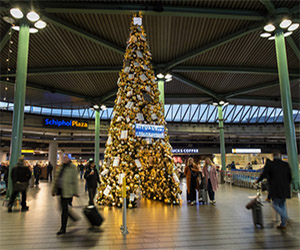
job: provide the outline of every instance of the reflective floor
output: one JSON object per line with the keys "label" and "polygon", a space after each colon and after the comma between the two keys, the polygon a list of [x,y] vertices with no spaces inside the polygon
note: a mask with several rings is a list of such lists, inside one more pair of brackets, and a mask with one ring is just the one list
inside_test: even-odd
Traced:
{"label": "reflective floor", "polygon": [[[60,236],[55,236],[60,227],[60,215],[57,198],[52,198],[50,183],[42,182],[39,187],[31,188],[28,193],[28,203],[30,210],[24,214],[15,208],[14,213],[7,213],[7,208],[1,207],[0,250],[11,249],[105,249],[113,250],[124,249],[238,249],[300,249],[300,198],[294,198],[288,201],[288,213],[293,222],[291,227],[285,232],[278,231],[272,221],[271,209],[269,204],[265,203],[263,208],[265,229],[257,229],[253,228],[251,211],[245,209],[245,205],[248,201],[248,195],[254,195],[255,191],[226,185],[221,185],[216,195],[217,206],[203,205],[189,206],[185,201],[179,206],[168,206],[161,203],[143,199],[138,209],[128,210],[127,215],[129,234],[124,238],[120,231],[120,226],[122,222],[122,210],[117,208],[99,207],[99,210],[106,219],[99,230],[90,230],[89,225],[82,214],[82,208],[87,202],[88,197],[84,190],[84,182],[80,181],[81,193],[80,199],[74,197],[73,210],[82,217],[80,221],[68,227],[67,234]],[[185,194],[185,182],[183,185],[183,194]]]}

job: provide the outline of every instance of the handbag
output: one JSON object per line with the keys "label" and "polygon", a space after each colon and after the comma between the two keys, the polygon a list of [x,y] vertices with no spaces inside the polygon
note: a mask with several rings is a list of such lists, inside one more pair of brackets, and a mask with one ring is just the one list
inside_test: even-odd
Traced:
{"label": "handbag", "polygon": [[189,167],[191,172],[191,176],[194,178],[197,178],[198,177],[198,173],[193,171],[192,171],[191,167]]}
{"label": "handbag", "polygon": [[23,182],[17,181],[14,185],[14,191],[17,192],[22,192],[26,191],[27,188],[29,183],[27,182]]}

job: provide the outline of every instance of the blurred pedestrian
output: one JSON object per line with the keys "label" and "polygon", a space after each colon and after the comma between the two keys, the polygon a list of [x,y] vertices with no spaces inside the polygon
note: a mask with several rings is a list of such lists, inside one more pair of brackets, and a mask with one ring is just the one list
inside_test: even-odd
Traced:
{"label": "blurred pedestrian", "polygon": [[52,175],[53,167],[50,161],[49,162],[47,166],[47,181],[48,181],[50,177],[50,181],[52,181]]}
{"label": "blurred pedestrian", "polygon": [[34,167],[34,168],[33,172],[34,170],[35,184],[36,186],[39,185],[39,181],[41,173],[41,168],[39,164],[37,163],[39,162],[37,162]]}
{"label": "blurred pedestrian", "polygon": [[73,221],[79,220],[70,212],[68,207],[70,202],[72,201],[73,196],[79,197],[78,192],[78,180],[76,167],[71,162],[71,161],[66,154],[63,158],[63,164],[56,169],[55,174],[55,181],[53,182],[52,193],[53,196],[57,195],[61,197],[61,207],[62,211],[61,218],[61,227],[57,234],[58,235],[66,233],[67,221],[69,216]]}
{"label": "blurred pedestrian", "polygon": [[191,157],[189,157],[187,161],[186,168],[185,166],[184,173],[185,177],[186,175],[187,194],[187,202],[193,205],[196,203],[196,190],[199,189],[199,183],[198,178],[200,170],[196,164],[194,163],[194,159]]}
{"label": "blurred pedestrian", "polygon": [[29,210],[29,208],[26,204],[26,196],[27,188],[29,184],[29,181],[31,177],[31,172],[27,166],[25,166],[23,158],[19,158],[18,162],[16,166],[12,168],[11,176],[13,185],[12,193],[8,204],[8,212],[12,212],[12,207],[17,196],[20,191],[22,194],[22,199],[21,204],[22,208],[21,211],[24,212]]}

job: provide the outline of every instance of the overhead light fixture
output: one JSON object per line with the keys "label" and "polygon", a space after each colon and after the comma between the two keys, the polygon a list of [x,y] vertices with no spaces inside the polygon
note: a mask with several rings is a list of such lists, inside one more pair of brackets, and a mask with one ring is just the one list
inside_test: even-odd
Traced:
{"label": "overhead light fixture", "polygon": [[108,108],[104,105],[101,105],[101,110],[106,110]]}
{"label": "overhead light fixture", "polygon": [[225,106],[226,106],[230,103],[228,102],[226,102],[222,105]]}
{"label": "overhead light fixture", "polygon": [[23,15],[22,11],[18,8],[12,8],[11,10],[10,8],[10,13],[14,18],[19,19],[23,18],[24,15]]}
{"label": "overhead light fixture", "polygon": [[160,79],[164,78],[164,75],[162,73],[158,73],[160,74],[157,74],[157,78]]}
{"label": "overhead light fixture", "polygon": [[215,106],[218,106],[218,103],[216,102],[211,103]]}
{"label": "overhead light fixture", "polygon": [[15,21],[12,17],[6,16],[4,16],[3,19],[4,21],[10,24],[14,24],[15,22]]}
{"label": "overhead light fixture", "polygon": [[47,23],[41,20],[40,20],[35,23],[34,24],[35,27],[39,29],[41,29],[45,28],[47,24],[45,24]]}
{"label": "overhead light fixture", "polygon": [[165,77],[165,79],[169,79],[173,77],[172,76],[171,74],[166,74]]}
{"label": "overhead light fixture", "polygon": [[283,19],[285,20],[281,20],[283,21],[279,24],[280,28],[286,29],[287,28],[292,24],[292,21],[289,19]]}
{"label": "overhead light fixture", "polygon": [[172,78],[169,78],[165,80],[165,82],[169,82],[172,81]]}
{"label": "overhead light fixture", "polygon": [[288,31],[292,31],[296,30],[299,26],[299,23],[294,23],[288,27]]}
{"label": "overhead light fixture", "polygon": [[12,29],[18,31],[20,30],[20,26],[12,26]]}
{"label": "overhead light fixture", "polygon": [[222,100],[218,102],[220,103],[218,104],[222,105],[226,102]]}
{"label": "overhead light fixture", "polygon": [[34,22],[38,20],[39,20],[40,16],[35,12],[34,11],[30,11],[26,16],[29,21]]}
{"label": "overhead light fixture", "polygon": [[269,40],[275,40],[275,36],[272,36],[267,39]]}
{"label": "overhead light fixture", "polygon": [[96,103],[95,105],[93,105],[94,110],[95,109],[99,109],[99,107]]}
{"label": "overhead light fixture", "polygon": [[31,33],[37,33],[38,31],[38,29],[34,28],[30,28],[29,31]]}
{"label": "overhead light fixture", "polygon": [[265,24],[264,29],[265,31],[270,32],[274,31],[276,29],[274,25],[270,23],[266,25]]}
{"label": "overhead light fixture", "polygon": [[266,32],[265,33],[261,33],[260,36],[261,37],[266,38],[271,36],[271,34]]}
{"label": "overhead light fixture", "polygon": [[284,37],[286,37],[290,36],[293,32],[286,32],[285,34],[284,32]]}

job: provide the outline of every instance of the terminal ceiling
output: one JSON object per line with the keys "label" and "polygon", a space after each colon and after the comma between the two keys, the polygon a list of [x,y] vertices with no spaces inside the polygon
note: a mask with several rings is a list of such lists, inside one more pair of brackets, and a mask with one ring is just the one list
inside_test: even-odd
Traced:
{"label": "terminal ceiling", "polygon": [[[154,69],[172,73],[174,79],[165,85],[166,103],[210,103],[216,99],[227,99],[230,103],[271,106],[280,107],[280,96],[275,49],[275,42],[264,39],[259,36],[273,10],[279,8],[287,8],[295,21],[300,22],[298,1],[271,1],[267,0],[235,1],[134,1],[33,1],[34,6],[48,25],[44,30],[30,36],[26,104],[42,106],[76,108],[89,106],[93,103],[112,105],[116,94],[118,74],[122,65],[132,14],[139,10],[143,10],[143,22],[153,57]],[[3,21],[3,17],[9,15],[9,8],[26,1],[1,1],[1,19],[0,23],[1,45],[1,100],[3,100],[6,85],[8,89],[6,95],[8,101],[13,101],[13,91],[17,52],[18,33],[13,31],[10,59],[11,71],[7,73],[6,59],[8,54],[10,25]],[[297,29],[286,41],[293,107],[299,110],[300,58],[300,29]],[[9,75],[9,82],[5,81]]]}

